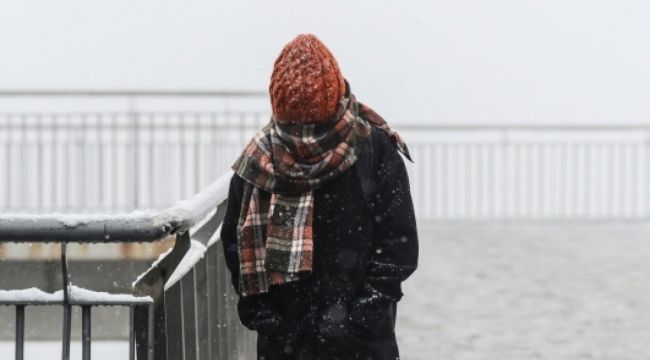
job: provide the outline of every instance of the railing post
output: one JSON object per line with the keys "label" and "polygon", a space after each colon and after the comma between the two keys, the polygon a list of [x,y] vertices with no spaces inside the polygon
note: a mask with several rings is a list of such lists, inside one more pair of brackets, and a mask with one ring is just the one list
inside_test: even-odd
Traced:
{"label": "railing post", "polygon": [[134,314],[134,307],[130,305],[129,310],[129,360],[135,360],[135,332],[134,325],[135,327]]}
{"label": "railing post", "polygon": [[510,142],[507,129],[501,129],[501,149],[502,154],[501,159],[501,185],[500,189],[501,193],[501,219],[505,220],[508,216],[507,212],[508,208],[508,189],[509,191],[508,182],[508,175],[509,171],[508,167],[509,161],[509,150]]}
{"label": "railing post", "polygon": [[82,308],[82,360],[91,360],[91,305],[83,305]]}
{"label": "railing post", "polygon": [[643,205],[641,205],[643,214],[639,217],[646,220],[650,220],[650,185],[647,184],[650,180],[650,128],[645,128],[643,132],[643,140],[642,144],[643,148],[643,153],[641,156],[643,159],[643,165],[645,169],[643,177],[645,177],[641,179],[641,186],[645,192],[645,196],[643,200]]}
{"label": "railing post", "polygon": [[16,315],[16,326],[15,331],[16,329],[15,340],[15,360],[24,360],[24,333],[25,311],[25,305],[18,305],[15,307]]}
{"label": "railing post", "polygon": [[139,360],[154,360],[154,305],[149,305],[145,306],[139,305],[132,308],[132,322],[130,338],[130,342],[132,342],[130,352],[130,359],[133,360],[136,355]]}
{"label": "railing post", "polygon": [[62,360],[69,360],[70,356],[71,328],[71,307],[69,297],[69,279],[67,257],[66,252],[67,244],[64,242],[61,243],[61,260],[63,283],[63,292],[64,296],[63,303],[63,310],[64,308],[63,318],[62,351]]}
{"label": "railing post", "polygon": [[133,143],[132,145],[133,149],[133,167],[132,171],[133,175],[133,209],[139,209],[139,202],[138,193],[140,174],[139,143],[139,116],[137,110],[137,97],[134,95],[128,98],[128,116],[132,123]]}

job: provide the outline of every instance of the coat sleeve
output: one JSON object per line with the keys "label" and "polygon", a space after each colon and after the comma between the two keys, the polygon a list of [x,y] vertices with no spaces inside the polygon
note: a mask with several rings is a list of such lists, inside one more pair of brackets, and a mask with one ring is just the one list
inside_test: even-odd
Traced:
{"label": "coat sleeve", "polygon": [[239,257],[237,236],[237,232],[243,191],[244,180],[234,174],[230,183],[227,208],[221,230],[221,239],[226,263],[231,275],[231,281],[234,288],[239,296],[238,305],[238,311],[240,319],[243,325],[252,330],[265,331],[274,331],[282,324],[282,317],[275,302],[271,296],[267,293],[242,297],[239,288]]}
{"label": "coat sleeve", "polygon": [[378,140],[381,143],[376,155],[380,157],[377,173],[377,190],[371,202],[374,217],[373,236],[373,251],[360,289],[351,304],[348,318],[352,323],[374,333],[379,329],[389,313],[389,308],[402,298],[401,283],[416,270],[418,259],[418,240],[414,209],[411,196],[408,176],[404,162],[387,136],[381,135]]}

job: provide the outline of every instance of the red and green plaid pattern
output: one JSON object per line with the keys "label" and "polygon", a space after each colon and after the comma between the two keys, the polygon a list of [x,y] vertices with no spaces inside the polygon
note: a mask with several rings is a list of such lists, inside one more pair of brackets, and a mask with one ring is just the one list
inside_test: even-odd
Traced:
{"label": "red and green plaid pattern", "polygon": [[[313,234],[314,190],[341,175],[355,163],[361,150],[360,141],[364,141],[370,134],[372,125],[363,117],[359,115],[359,108],[353,96],[342,98],[335,117],[325,123],[303,124],[283,124],[272,120],[255,135],[234,164],[233,169],[245,182],[238,227],[238,243],[240,266],[240,293],[244,296],[267,292],[270,285],[299,280],[311,273],[313,254]],[[391,129],[384,123],[384,129],[378,124],[372,124],[385,131]]]}
{"label": "red and green plaid pattern", "polygon": [[400,152],[410,161],[412,161],[408,148],[406,144],[401,138],[399,134],[391,128],[385,120],[377,113],[373,109],[366,105],[358,102],[358,114],[372,125],[380,129],[388,134],[395,144]]}

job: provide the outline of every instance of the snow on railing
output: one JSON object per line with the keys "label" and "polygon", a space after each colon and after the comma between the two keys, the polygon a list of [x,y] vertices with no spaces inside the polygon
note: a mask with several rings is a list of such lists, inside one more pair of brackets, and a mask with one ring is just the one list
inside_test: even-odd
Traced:
{"label": "snow on railing", "polygon": [[184,276],[204,257],[207,247],[199,242],[195,240],[191,240],[191,244],[189,249],[185,255],[169,277],[165,283],[164,290],[168,290],[172,286],[178,282]]}
{"label": "snow on railing", "polygon": [[[109,305],[122,304],[126,305],[135,304],[149,304],[153,302],[152,298],[148,296],[139,297],[131,294],[116,294],[112,293],[95,291],[71,285],[69,289],[69,302],[75,304],[81,304],[100,305],[105,304]],[[64,300],[64,290],[59,290],[52,293],[48,293],[38,288],[32,287],[32,288],[13,290],[0,290],[0,304],[27,304],[31,305],[44,304],[52,305],[53,304],[63,304]]]}
{"label": "snow on railing", "polygon": [[[135,359],[136,351],[139,359],[168,359],[191,358],[200,353],[212,358],[227,359],[250,355],[253,344],[252,335],[239,324],[235,310],[236,295],[229,281],[229,275],[224,264],[221,246],[217,245],[221,225],[225,212],[229,181],[233,173],[229,171],[193,197],[162,211],[136,211],[126,214],[98,214],[90,215],[58,214],[42,215],[8,214],[0,215],[0,242],[60,242],[63,289],[50,294],[36,288],[17,290],[0,290],[0,305],[16,306],[16,359],[23,359],[25,306],[38,305],[63,305],[64,313],[62,359],[69,360],[70,353],[71,306],[82,306],[82,351],[84,360],[90,358],[90,314],[92,306],[103,305],[129,306],[131,323],[130,344],[130,358]],[[65,246],[70,242],[90,243],[101,242],[151,242],[166,238],[175,234],[176,241],[173,248],[159,257],[146,272],[139,276],[133,284],[134,294],[113,294],[80,288],[70,284]]]}

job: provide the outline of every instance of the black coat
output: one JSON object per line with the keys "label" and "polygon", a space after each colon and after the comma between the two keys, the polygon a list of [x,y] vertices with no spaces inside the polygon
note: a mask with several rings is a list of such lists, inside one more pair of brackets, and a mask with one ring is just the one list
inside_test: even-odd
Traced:
{"label": "black coat", "polygon": [[[241,321],[248,328],[258,331],[258,359],[272,360],[279,359],[399,359],[395,333],[396,304],[402,296],[401,283],[417,268],[418,244],[414,211],[404,162],[390,139],[381,131],[373,129],[371,147],[371,165],[362,171],[352,168],[336,179],[315,191],[314,228],[314,253],[312,275],[302,280],[271,287],[268,293],[239,298],[238,308]],[[227,265],[231,272],[233,284],[237,290],[239,269],[236,233],[244,180],[235,174],[230,185],[228,206],[221,234]],[[374,177],[375,189],[367,200],[364,196],[359,176]]]}

